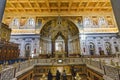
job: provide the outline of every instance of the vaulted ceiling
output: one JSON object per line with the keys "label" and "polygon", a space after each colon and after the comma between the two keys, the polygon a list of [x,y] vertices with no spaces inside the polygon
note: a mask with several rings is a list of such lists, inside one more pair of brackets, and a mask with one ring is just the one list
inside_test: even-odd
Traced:
{"label": "vaulted ceiling", "polygon": [[68,11],[70,15],[74,14],[75,15],[80,13],[83,12],[87,11],[90,12],[88,11],[97,12],[101,12],[101,11],[105,12],[103,11],[108,12],[112,10],[112,9],[111,5],[110,0],[7,0],[6,8],[5,11],[5,15],[15,15],[28,14],[32,15],[30,14],[43,15],[57,15],[59,14],[64,15],[68,15]]}

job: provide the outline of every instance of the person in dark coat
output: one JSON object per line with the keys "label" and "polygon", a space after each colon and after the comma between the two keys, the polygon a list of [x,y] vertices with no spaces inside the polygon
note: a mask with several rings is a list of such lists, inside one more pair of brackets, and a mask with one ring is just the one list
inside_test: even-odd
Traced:
{"label": "person in dark coat", "polygon": [[57,70],[56,75],[56,80],[60,80],[60,78],[61,74],[60,74],[59,70]]}
{"label": "person in dark coat", "polygon": [[67,80],[67,78],[65,70],[64,70],[62,74],[62,80]]}
{"label": "person in dark coat", "polygon": [[46,79],[51,80],[53,79],[53,76],[50,70],[49,70],[48,74],[48,78]]}
{"label": "person in dark coat", "polygon": [[76,75],[76,69],[75,71],[74,66],[71,66],[71,73],[74,78]]}

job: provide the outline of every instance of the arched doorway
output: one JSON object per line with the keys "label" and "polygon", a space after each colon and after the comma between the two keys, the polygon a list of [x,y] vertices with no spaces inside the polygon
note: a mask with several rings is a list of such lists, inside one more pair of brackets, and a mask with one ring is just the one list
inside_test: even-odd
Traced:
{"label": "arched doorway", "polygon": [[89,47],[90,55],[94,55],[95,53],[95,47],[94,43],[90,42]]}
{"label": "arched doorway", "polygon": [[25,57],[28,57],[26,58],[30,57],[31,46],[28,42],[25,46]]}
{"label": "arched doorway", "polygon": [[43,54],[47,54],[52,55],[52,57],[56,56],[54,55],[58,53],[55,52],[60,52],[64,54],[65,52],[65,56],[68,56],[70,54],[80,54],[80,50],[79,52],[80,49],[79,40],[80,42],[79,37],[79,31],[77,27],[74,23],[67,19],[62,17],[59,17],[55,18],[47,22],[42,28],[40,32],[40,41],[41,53]]}

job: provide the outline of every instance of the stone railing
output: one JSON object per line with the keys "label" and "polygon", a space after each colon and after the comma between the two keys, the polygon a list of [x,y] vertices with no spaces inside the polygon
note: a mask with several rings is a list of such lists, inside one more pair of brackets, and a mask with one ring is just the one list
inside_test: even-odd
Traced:
{"label": "stone railing", "polygon": [[[114,80],[120,80],[120,75],[119,77],[120,73],[120,67],[118,63],[117,64],[113,61],[112,60],[114,59],[108,59],[104,60],[106,59],[101,59],[97,60],[99,59],[95,60],[97,59],[88,58],[84,58],[83,61],[87,66],[88,68],[89,66],[89,65],[93,67],[90,67],[97,71],[101,73],[106,76],[108,76],[104,78],[108,78],[104,80],[107,80],[109,79]],[[107,62],[107,60],[108,60],[108,61]],[[97,70],[96,69],[97,67]]]}
{"label": "stone railing", "polygon": [[90,65],[99,69],[102,69],[103,65],[104,64],[100,61],[96,61],[92,59],[83,59],[83,60],[85,64]]}
{"label": "stone railing", "polygon": [[15,63],[12,65],[8,65],[2,66],[0,70],[1,70],[0,73],[0,80],[13,80],[11,79],[15,78],[16,74],[17,73],[21,71],[34,65],[35,63],[36,65],[36,60],[27,60],[27,61]]}
{"label": "stone railing", "polygon": [[0,80],[10,80],[14,78],[15,76],[15,68],[14,67],[11,67],[7,68],[1,71],[0,74]]}
{"label": "stone railing", "polygon": [[[17,74],[17,76],[15,75],[21,71],[24,71],[25,69],[29,69],[28,68],[33,66],[34,69],[34,65],[65,65],[80,64],[86,64],[86,66],[94,69],[95,70],[96,70],[101,73],[102,70],[102,74],[105,76],[114,80],[120,80],[119,76],[120,74],[120,70],[119,66],[115,67],[117,66],[114,66],[106,64],[105,60],[99,59],[98,60],[90,58],[66,58],[62,59],[63,61],[63,62],[59,64],[57,60],[58,60],[60,59],[56,59],[52,58],[54,59],[33,59],[22,62],[19,62],[12,65],[7,66],[7,68],[1,70],[0,73],[0,80],[11,80],[13,78],[18,76]],[[107,80],[106,78],[105,80]]]}
{"label": "stone railing", "polygon": [[116,80],[120,80],[120,75],[119,77],[120,73],[120,69],[110,66],[106,65],[104,67],[105,72],[104,70],[106,76],[108,76],[113,79]]}

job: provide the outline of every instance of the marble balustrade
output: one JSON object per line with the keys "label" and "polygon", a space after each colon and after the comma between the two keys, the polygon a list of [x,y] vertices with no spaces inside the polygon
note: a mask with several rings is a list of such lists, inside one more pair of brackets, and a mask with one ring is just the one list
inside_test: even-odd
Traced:
{"label": "marble balustrade", "polygon": [[[64,58],[63,61],[64,62],[60,65],[65,65],[80,64],[86,64],[87,67],[90,67],[97,71],[101,70],[102,71],[104,72],[102,73],[103,75],[108,77],[114,80],[119,80],[120,70],[119,66],[114,65],[116,66],[110,65],[110,58],[109,60],[108,58],[109,61],[106,60],[108,59],[98,59],[96,58],[97,59],[85,58]],[[59,65],[57,62],[57,60],[53,58],[54,59],[33,59],[22,62],[19,62],[12,65],[8,65],[7,67],[9,68],[2,69],[0,72],[0,78],[1,78],[0,80],[10,80],[15,77],[18,77],[16,76],[15,75],[15,74],[21,72],[19,71],[23,71],[28,68],[32,66],[33,66],[32,68],[34,68],[34,64],[35,65]],[[107,80],[106,78],[105,80]],[[106,63],[107,62],[109,63]]]}

